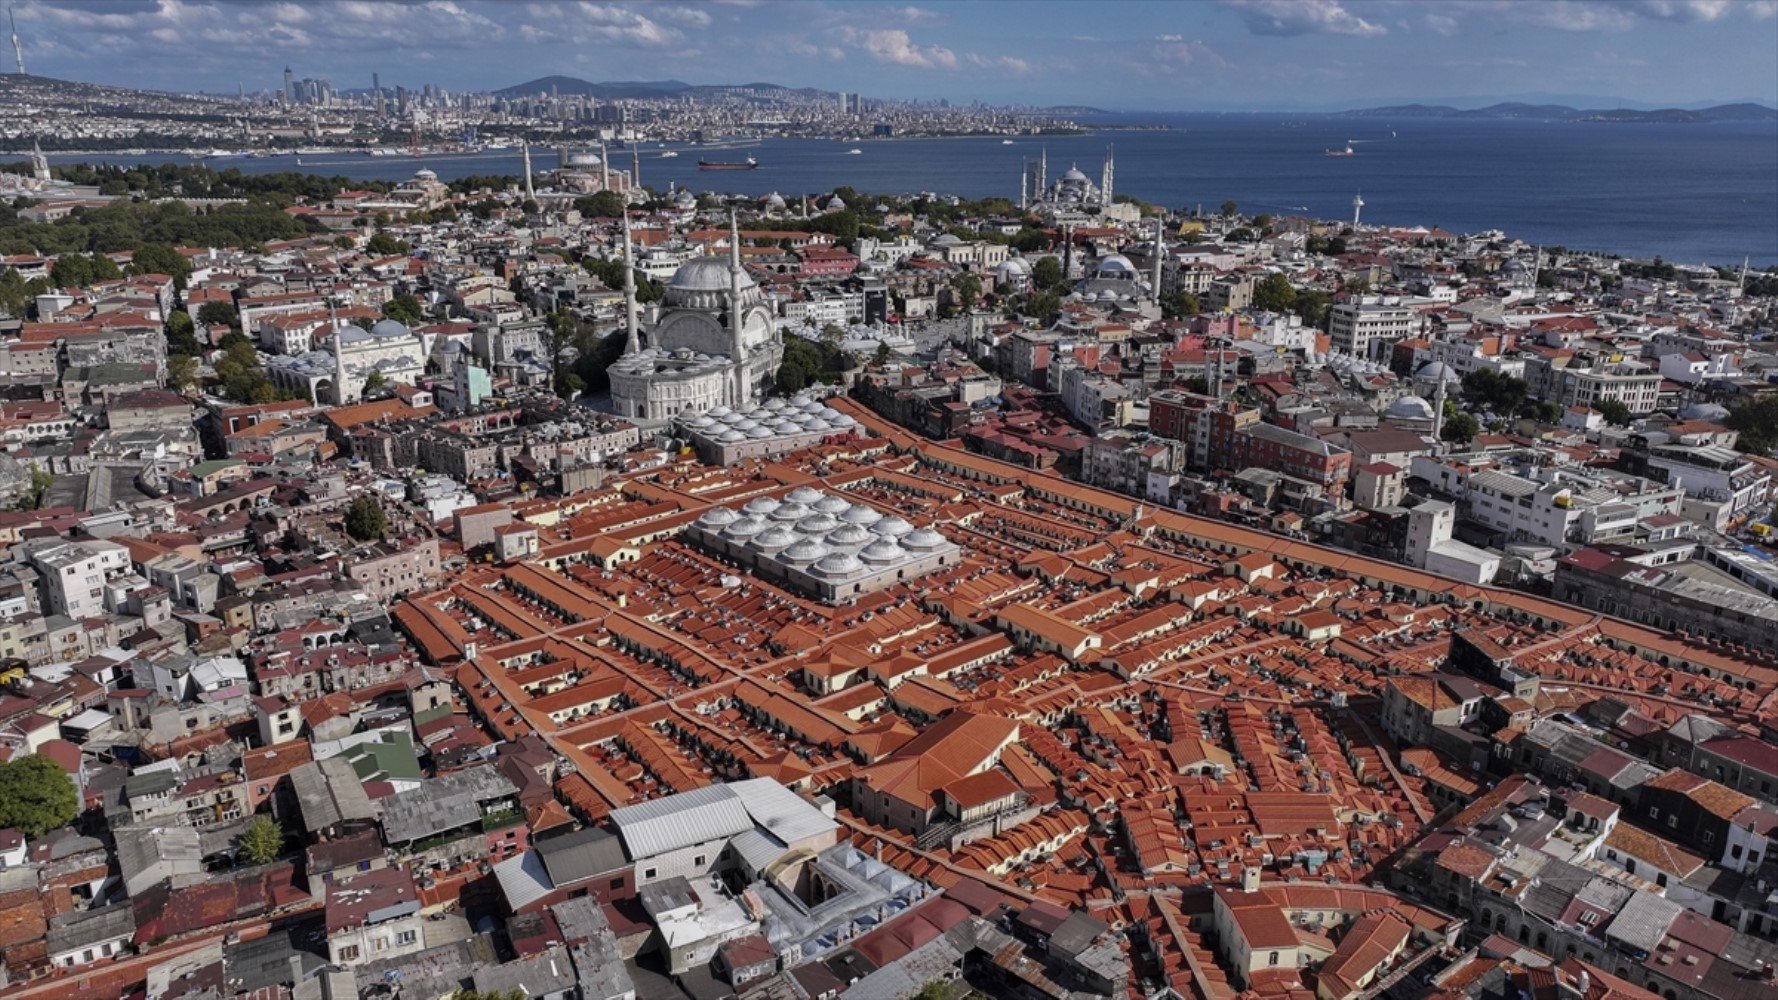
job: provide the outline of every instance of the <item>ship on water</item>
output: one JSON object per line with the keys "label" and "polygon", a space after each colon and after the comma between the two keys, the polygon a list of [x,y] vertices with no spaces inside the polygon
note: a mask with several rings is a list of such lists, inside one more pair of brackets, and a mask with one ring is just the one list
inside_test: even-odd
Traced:
{"label": "ship on water", "polygon": [[740,162],[730,162],[710,161],[702,159],[698,161],[699,170],[712,171],[745,170],[757,169],[759,163],[754,157],[749,157],[745,160]]}
{"label": "ship on water", "polygon": [[1350,140],[1345,145],[1342,149],[1324,149],[1324,156],[1331,157],[1351,157],[1357,155]]}

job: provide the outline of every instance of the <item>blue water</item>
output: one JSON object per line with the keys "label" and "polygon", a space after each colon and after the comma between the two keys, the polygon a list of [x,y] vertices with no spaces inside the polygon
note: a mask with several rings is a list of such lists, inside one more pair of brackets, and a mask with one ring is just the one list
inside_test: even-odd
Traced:
{"label": "blue water", "polygon": [[[1532,242],[1692,263],[1737,264],[1745,254],[1757,265],[1778,264],[1778,123],[1635,125],[1505,120],[1365,119],[1312,116],[1190,114],[1144,117],[1142,121],[1173,126],[1171,131],[1112,131],[1003,144],[999,138],[833,141],[769,139],[744,149],[681,148],[678,158],[661,159],[655,146],[642,152],[643,183],[755,195],[817,193],[845,184],[866,192],[933,192],[1017,198],[1020,163],[1046,148],[1052,178],[1074,163],[1097,181],[1106,144],[1116,144],[1116,191],[1177,208],[1236,201],[1246,211],[1350,218],[1353,195],[1363,193],[1365,221],[1471,231],[1498,229]],[[423,164],[447,180],[465,174],[519,173],[521,157],[515,151],[456,156],[375,158],[358,154],[292,157],[208,161],[256,173],[293,169],[385,180],[405,178]],[[755,156],[762,165],[747,172],[700,172],[698,156],[727,160]],[[1322,150],[1356,141],[1353,158],[1327,158]],[[154,163],[172,156],[59,158]],[[554,163],[549,152],[533,150],[539,168]],[[618,167],[630,165],[629,151],[613,152]]]}

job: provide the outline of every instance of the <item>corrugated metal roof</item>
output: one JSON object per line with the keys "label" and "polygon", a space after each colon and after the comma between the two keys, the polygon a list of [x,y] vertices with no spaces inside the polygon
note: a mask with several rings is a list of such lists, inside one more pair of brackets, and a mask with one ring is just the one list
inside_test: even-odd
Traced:
{"label": "corrugated metal roof", "polygon": [[[611,816],[631,860],[656,856],[687,846],[732,837],[758,829],[779,842],[779,846],[832,831],[838,825],[815,806],[771,778],[760,778],[709,786],[614,810]],[[752,846],[763,854],[763,846],[753,842]]]}
{"label": "corrugated metal roof", "polygon": [[494,873],[508,904],[515,912],[547,895],[554,888],[546,872],[541,858],[536,851],[528,851],[522,854],[498,863],[494,867]]}
{"label": "corrugated metal roof", "polygon": [[712,785],[614,810],[610,816],[631,859],[651,857],[696,844],[730,837],[753,827],[753,821],[730,785]]}

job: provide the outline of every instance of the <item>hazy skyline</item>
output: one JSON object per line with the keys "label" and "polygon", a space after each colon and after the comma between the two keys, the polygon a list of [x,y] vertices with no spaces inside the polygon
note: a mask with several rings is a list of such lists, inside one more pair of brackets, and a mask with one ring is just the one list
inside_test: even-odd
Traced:
{"label": "hazy skyline", "polygon": [[328,78],[339,89],[367,87],[375,70],[386,86],[434,83],[449,89],[497,89],[553,73],[599,81],[677,79],[696,84],[766,81],[891,97],[1092,105],[1118,110],[1310,109],[1396,101],[1540,94],[1667,105],[1745,99],[1778,103],[1778,0],[1440,0],[1204,0],[1200,2],[867,3],[718,0],[714,2],[494,2],[490,0],[337,0],[326,2],[207,0],[17,0],[16,17],[31,73],[82,81],[170,90],[276,90],[286,63],[301,77]]}

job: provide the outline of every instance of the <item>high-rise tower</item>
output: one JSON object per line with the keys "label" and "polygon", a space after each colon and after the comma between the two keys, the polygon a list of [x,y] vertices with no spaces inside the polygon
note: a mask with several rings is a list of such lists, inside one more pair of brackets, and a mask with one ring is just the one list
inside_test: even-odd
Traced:
{"label": "high-rise tower", "polygon": [[1365,204],[1360,192],[1354,196],[1353,203],[1354,212],[1353,216],[1352,227],[1356,231],[1360,224],[1360,219],[1361,211]]}
{"label": "high-rise tower", "polygon": [[1106,157],[1102,170],[1101,193],[1101,204],[1108,207],[1112,204],[1114,173],[1114,147],[1108,146]]}

